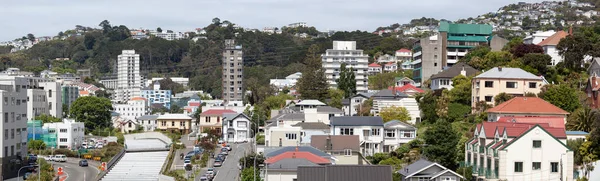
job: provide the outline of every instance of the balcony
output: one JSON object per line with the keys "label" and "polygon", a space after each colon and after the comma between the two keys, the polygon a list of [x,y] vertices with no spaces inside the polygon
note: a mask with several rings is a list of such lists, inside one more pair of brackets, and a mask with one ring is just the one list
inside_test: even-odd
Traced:
{"label": "balcony", "polygon": [[483,167],[479,167],[478,170],[478,176],[485,176],[485,171]]}
{"label": "balcony", "polygon": [[472,174],[474,175],[478,174],[478,169],[476,168],[479,168],[475,166],[477,165],[473,165],[472,168]]}
{"label": "balcony", "polygon": [[493,170],[493,173],[491,169],[487,168],[485,174],[486,179],[498,179],[498,170],[496,169]]}

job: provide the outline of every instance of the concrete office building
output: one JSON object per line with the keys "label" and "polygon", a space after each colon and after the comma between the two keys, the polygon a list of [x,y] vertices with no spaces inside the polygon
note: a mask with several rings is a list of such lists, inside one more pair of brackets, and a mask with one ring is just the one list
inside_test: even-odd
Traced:
{"label": "concrete office building", "polygon": [[494,47],[499,46],[502,44],[501,38],[492,36],[492,26],[485,24],[455,24],[444,21],[439,24],[438,34],[417,41],[413,49],[413,56],[414,60],[412,64],[414,65],[413,76],[415,81],[419,86],[433,75],[455,64],[463,57],[467,54],[469,50],[477,46],[484,45],[494,45]]}
{"label": "concrete office building", "polygon": [[142,81],[141,80],[139,63],[140,59],[139,54],[135,54],[135,50],[123,50],[121,55],[118,56],[117,65],[117,76],[118,82],[116,94],[117,94],[116,99],[117,102],[125,102],[129,100],[134,97],[139,97],[140,95]]}
{"label": "concrete office building", "polygon": [[58,118],[62,118],[62,112],[63,114],[62,107],[62,87],[60,83],[56,82],[41,82],[37,85],[43,90],[46,95],[48,111],[50,115]]}
{"label": "concrete office building", "polygon": [[322,54],[322,65],[325,70],[325,74],[330,85],[330,87],[337,87],[336,81],[339,77],[341,72],[340,71],[341,64],[345,63],[347,68],[352,68],[355,70],[356,88],[357,92],[368,92],[368,54],[363,54],[363,50],[356,49],[356,41],[333,41],[333,49],[328,49],[325,54]]}
{"label": "concrete office building", "polygon": [[70,107],[75,100],[79,97],[79,91],[78,87],[74,86],[63,86],[61,87],[62,91],[61,90],[62,98],[62,104],[68,105],[67,106],[67,108],[71,108]]}
{"label": "concrete office building", "polygon": [[0,156],[2,170],[0,174],[1,178],[6,179],[16,177],[19,167],[14,166],[15,163],[23,160],[17,160],[27,155],[27,123],[26,119],[27,111],[27,88],[28,83],[27,79],[21,78],[14,78],[0,77],[0,111],[2,112],[0,117],[1,123],[0,131],[1,129],[4,134],[0,134]]}
{"label": "concrete office building", "polygon": [[222,97],[225,102],[236,101],[243,101],[244,92],[243,79],[243,53],[241,45],[236,45],[235,40],[231,39],[227,39],[225,42],[225,49],[223,53],[223,90],[222,88],[223,93]]}

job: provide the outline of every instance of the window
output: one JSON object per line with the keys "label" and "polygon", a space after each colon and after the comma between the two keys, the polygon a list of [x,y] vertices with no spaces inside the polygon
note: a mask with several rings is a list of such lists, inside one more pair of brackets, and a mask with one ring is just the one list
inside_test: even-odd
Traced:
{"label": "window", "polygon": [[285,135],[288,140],[296,140],[297,138],[297,134],[295,133],[286,133],[286,135]]}
{"label": "window", "polygon": [[55,129],[49,129],[48,132],[51,133],[55,133]]}
{"label": "window", "polygon": [[541,140],[533,140],[533,148],[541,148]]}
{"label": "window", "polygon": [[15,131],[14,129],[11,129],[11,139],[14,139]]}
{"label": "window", "polygon": [[535,82],[529,82],[529,88],[536,88],[537,87],[537,83]]}
{"label": "window", "polygon": [[7,123],[8,123],[8,119],[9,119],[8,113],[4,113],[4,122]]}
{"label": "window", "polygon": [[506,88],[517,88],[517,82],[506,82]]}
{"label": "window", "polygon": [[171,121],[172,125],[171,123],[171,126],[175,126],[175,121]]}
{"label": "window", "polygon": [[418,177],[418,181],[430,181],[430,177]]}
{"label": "window", "polygon": [[60,138],[59,141],[62,142],[67,142],[67,138]]}
{"label": "window", "polygon": [[514,165],[514,172],[523,172],[523,162],[515,162]]}
{"label": "window", "polygon": [[66,133],[67,131],[67,129],[59,129],[59,132],[62,133]]}
{"label": "window", "polygon": [[350,149],[345,149],[344,151],[344,155],[347,156],[351,156],[352,154],[352,150]]}
{"label": "window", "polygon": [[5,146],[4,149],[4,157],[8,157],[8,146]]}
{"label": "window", "polygon": [[49,97],[52,97],[52,90],[49,90],[49,95],[48,93]]}
{"label": "window", "polygon": [[237,127],[240,128],[246,128],[247,126],[247,122],[243,121],[238,121],[237,123]]}
{"label": "window", "polygon": [[401,137],[399,138],[415,138],[415,131],[400,131],[400,135]]}
{"label": "window", "polygon": [[340,128],[340,135],[353,135],[353,128]]}
{"label": "window", "polygon": [[485,101],[488,102],[492,102],[492,100],[493,96],[485,96]]}
{"label": "window", "polygon": [[380,134],[380,130],[378,129],[371,129],[371,136],[379,136]]}
{"label": "window", "polygon": [[128,124],[129,129],[130,128],[132,127],[132,123],[130,121]]}
{"label": "window", "polygon": [[495,82],[491,81],[485,81],[484,83],[486,88],[493,88],[493,83]]}
{"label": "window", "polygon": [[532,170],[540,170],[541,168],[541,162],[532,162]]}
{"label": "window", "polygon": [[450,85],[450,80],[446,79],[442,79],[441,81],[440,79],[440,85]]}
{"label": "window", "polygon": [[385,130],[385,137],[388,138],[395,138],[395,132],[396,134],[395,130]]}
{"label": "window", "polygon": [[205,121],[206,123],[210,123],[210,117],[205,117]]}
{"label": "window", "polygon": [[554,173],[558,172],[558,164],[560,163],[556,162],[551,162],[550,166],[551,164],[551,172]]}

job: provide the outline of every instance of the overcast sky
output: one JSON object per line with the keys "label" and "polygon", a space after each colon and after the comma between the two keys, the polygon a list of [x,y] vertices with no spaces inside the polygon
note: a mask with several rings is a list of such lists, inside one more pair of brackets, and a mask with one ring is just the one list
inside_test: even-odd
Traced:
{"label": "overcast sky", "polygon": [[12,40],[30,33],[39,36],[54,36],[60,31],[71,29],[76,25],[95,27],[103,20],[109,20],[112,25],[125,25],[130,28],[147,28],[152,29],[159,27],[176,31],[189,31],[199,27],[205,27],[214,17],[218,17],[222,20],[227,20],[245,27],[261,29],[268,26],[280,27],[295,22],[306,22],[320,30],[360,30],[371,31],[380,26],[385,26],[395,23],[406,23],[415,18],[425,17],[442,18],[450,20],[472,17],[489,12],[495,11],[502,6],[518,2],[539,2],[543,0],[2,0],[0,22],[0,41]]}

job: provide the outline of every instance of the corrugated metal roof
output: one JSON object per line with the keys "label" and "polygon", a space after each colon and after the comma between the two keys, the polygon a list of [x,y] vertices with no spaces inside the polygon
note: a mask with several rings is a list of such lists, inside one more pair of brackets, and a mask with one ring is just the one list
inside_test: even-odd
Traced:
{"label": "corrugated metal roof", "polygon": [[404,167],[400,170],[399,169],[398,173],[404,176],[408,176],[413,174],[418,171],[434,163],[432,162],[421,158],[413,163]]}
{"label": "corrugated metal roof", "polygon": [[493,78],[514,79],[523,79],[538,80],[542,80],[542,78],[540,77],[518,68],[517,68],[495,67],[475,77],[476,78]]}
{"label": "corrugated metal roof", "polygon": [[324,166],[299,166],[297,174],[297,181],[368,181],[392,181],[392,167],[385,165],[328,165]]}
{"label": "corrugated metal roof", "polygon": [[331,120],[331,125],[334,126],[382,126],[383,128],[383,121],[381,117],[369,116],[343,116],[339,117],[332,117]]}
{"label": "corrugated metal roof", "polygon": [[137,120],[156,120],[158,117],[158,115],[145,115],[138,117]]}
{"label": "corrugated metal roof", "polygon": [[298,170],[296,169],[300,166],[314,166],[318,165],[306,159],[302,158],[284,158],[286,159],[282,159],[274,163],[268,164],[268,169],[271,170],[271,169],[276,170]]}
{"label": "corrugated metal roof", "polygon": [[317,108],[317,112],[322,113],[344,113],[343,111],[337,108],[336,108],[329,106],[320,106],[318,107]]}
{"label": "corrugated metal roof", "polygon": [[131,180],[142,181],[157,181],[160,174],[160,171],[164,163],[169,152],[167,151],[162,151],[160,152],[144,152],[126,153],[115,166],[111,169],[109,173],[100,180],[105,181],[127,181]]}

